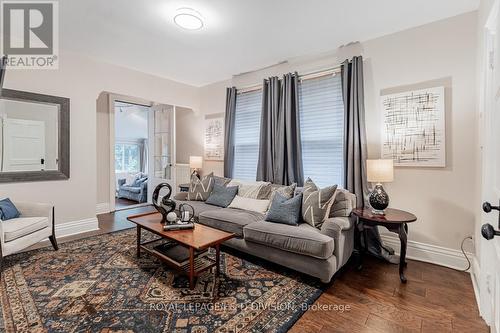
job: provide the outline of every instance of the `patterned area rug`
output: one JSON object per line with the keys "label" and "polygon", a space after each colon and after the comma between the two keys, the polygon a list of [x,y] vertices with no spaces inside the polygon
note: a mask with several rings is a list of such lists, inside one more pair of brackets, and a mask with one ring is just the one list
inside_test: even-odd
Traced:
{"label": "patterned area rug", "polygon": [[0,331],[13,332],[197,332],[286,332],[305,311],[322,293],[321,284],[315,280],[267,263],[254,260],[248,261],[226,252],[221,252],[221,274],[216,279],[214,272],[207,272],[198,278],[195,289],[189,290],[187,278],[175,274],[153,256],[145,253],[138,260],[135,255],[136,230],[126,230],[62,244],[56,253],[51,247],[10,256],[5,259],[1,287],[1,300],[2,320]]}

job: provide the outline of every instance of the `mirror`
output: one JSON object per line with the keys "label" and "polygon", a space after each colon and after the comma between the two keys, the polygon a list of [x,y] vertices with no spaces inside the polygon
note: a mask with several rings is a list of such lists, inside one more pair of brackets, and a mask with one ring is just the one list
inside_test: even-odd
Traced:
{"label": "mirror", "polygon": [[0,98],[0,182],[16,182],[69,179],[69,99],[55,96],[44,95],[21,91],[3,89]]}

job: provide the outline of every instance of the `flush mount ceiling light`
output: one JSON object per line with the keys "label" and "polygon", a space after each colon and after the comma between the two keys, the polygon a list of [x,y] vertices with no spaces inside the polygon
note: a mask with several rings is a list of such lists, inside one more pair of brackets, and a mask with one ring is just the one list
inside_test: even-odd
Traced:
{"label": "flush mount ceiling light", "polygon": [[175,24],[184,29],[191,30],[198,30],[202,28],[204,24],[201,14],[195,10],[191,8],[184,7],[177,9],[174,19]]}

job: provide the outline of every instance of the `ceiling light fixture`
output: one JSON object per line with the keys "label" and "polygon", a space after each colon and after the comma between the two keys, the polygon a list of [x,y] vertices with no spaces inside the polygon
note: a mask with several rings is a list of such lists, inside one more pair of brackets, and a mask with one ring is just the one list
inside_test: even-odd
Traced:
{"label": "ceiling light fixture", "polygon": [[175,24],[184,29],[191,30],[198,30],[202,28],[204,24],[201,14],[197,11],[191,8],[184,7],[177,9],[174,19]]}

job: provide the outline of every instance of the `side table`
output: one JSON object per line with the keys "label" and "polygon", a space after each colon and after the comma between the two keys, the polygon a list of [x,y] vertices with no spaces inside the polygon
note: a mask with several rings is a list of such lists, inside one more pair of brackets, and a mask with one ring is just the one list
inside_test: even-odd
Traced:
{"label": "side table", "polygon": [[[361,233],[365,234],[364,231],[367,228],[382,226],[386,228],[390,231],[398,234],[401,245],[400,255],[399,272],[401,282],[406,283],[407,279],[404,275],[404,269],[406,265],[407,238],[408,230],[408,223],[415,222],[418,218],[411,213],[401,210],[389,208],[385,210],[385,215],[374,214],[370,208],[366,208],[362,209],[355,209],[351,212],[358,218],[358,227]],[[363,250],[359,255],[363,256]],[[365,251],[366,249],[366,242],[365,244]]]}

